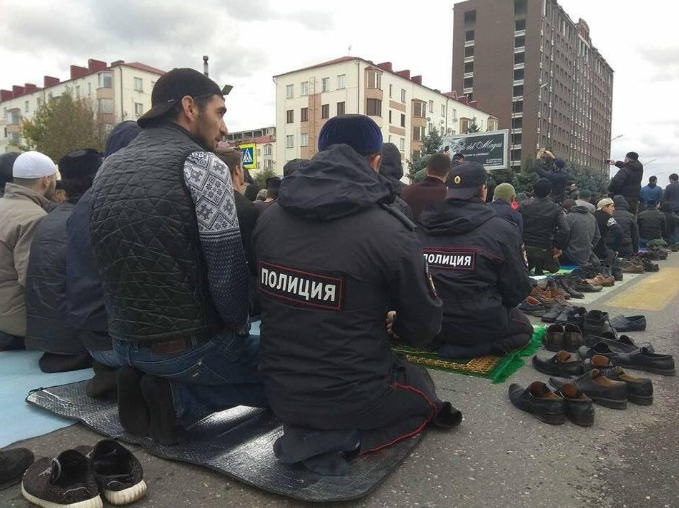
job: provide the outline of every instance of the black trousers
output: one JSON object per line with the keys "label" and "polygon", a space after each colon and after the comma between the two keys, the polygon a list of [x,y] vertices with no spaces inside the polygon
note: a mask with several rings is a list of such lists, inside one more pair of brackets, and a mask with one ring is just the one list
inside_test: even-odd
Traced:
{"label": "black trousers", "polygon": [[529,271],[535,268],[535,275],[541,275],[544,270],[554,273],[559,272],[560,266],[558,259],[554,258],[552,252],[552,248],[539,247],[537,246],[525,245],[528,262],[528,267]]}
{"label": "black trousers", "polygon": [[422,431],[438,412],[443,404],[436,396],[433,382],[426,370],[399,357],[395,361],[392,380],[388,391],[382,399],[362,413],[351,415],[327,415],[300,415],[292,419],[288,418],[288,423],[309,429],[326,430],[344,430],[359,429],[361,441],[360,454],[379,450]]}

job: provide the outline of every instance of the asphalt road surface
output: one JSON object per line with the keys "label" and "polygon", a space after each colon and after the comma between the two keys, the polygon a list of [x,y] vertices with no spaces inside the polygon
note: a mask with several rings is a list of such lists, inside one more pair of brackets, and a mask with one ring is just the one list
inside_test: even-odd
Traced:
{"label": "asphalt road surface", "polygon": [[[651,376],[655,389],[655,404],[645,407],[629,404],[627,410],[619,411],[597,407],[595,426],[584,429],[568,422],[561,426],[549,426],[511,406],[506,394],[509,384],[515,382],[526,385],[535,380],[547,381],[548,377],[533,370],[529,358],[527,364],[504,384],[494,385],[485,379],[432,371],[441,398],[450,401],[464,413],[462,426],[450,432],[428,431],[419,447],[387,480],[365,499],[335,506],[376,507],[451,507],[470,508],[573,507],[650,508],[679,507],[679,427],[677,423],[679,377]],[[147,497],[134,504],[135,508],[156,507],[198,507],[253,506],[281,507],[308,505],[256,490],[203,468],[158,459],[136,448],[150,488]],[[679,332],[679,254],[673,254],[668,261],[662,262],[660,273],[629,277],[614,288],[586,300],[586,308],[607,310],[611,316],[645,314],[649,322],[648,331],[631,335],[636,341],[651,341],[657,352],[667,352],[679,357],[677,339]],[[54,456],[66,448],[95,443],[100,437],[79,424],[23,443],[39,456]],[[17,487],[0,492],[0,507],[28,507]]]}

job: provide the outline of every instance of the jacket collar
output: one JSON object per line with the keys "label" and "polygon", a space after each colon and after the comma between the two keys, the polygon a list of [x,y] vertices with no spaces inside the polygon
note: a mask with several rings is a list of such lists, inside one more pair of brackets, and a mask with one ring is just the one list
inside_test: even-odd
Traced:
{"label": "jacket collar", "polygon": [[426,185],[428,186],[447,185],[441,179],[434,177],[430,176],[426,176],[422,181],[421,183]]}
{"label": "jacket collar", "polygon": [[192,134],[186,129],[180,125],[175,122],[169,121],[163,121],[156,123],[152,124],[147,127],[148,129],[155,128],[165,128],[174,130],[188,137],[193,141],[198,144],[207,151],[213,151],[209,149]]}
{"label": "jacket collar", "polygon": [[43,196],[32,190],[22,186],[11,183],[7,183],[5,187],[5,192],[4,197],[10,199],[17,199],[27,201],[31,201],[46,211],[50,208],[51,202]]}

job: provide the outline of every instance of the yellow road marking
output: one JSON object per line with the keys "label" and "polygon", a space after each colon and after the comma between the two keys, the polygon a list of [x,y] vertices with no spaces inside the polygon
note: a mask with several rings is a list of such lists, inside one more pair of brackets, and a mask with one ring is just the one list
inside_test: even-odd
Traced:
{"label": "yellow road marking", "polygon": [[608,306],[657,311],[662,310],[673,301],[679,292],[679,268],[663,268],[662,271],[649,277],[630,288],[622,292],[607,302]]}

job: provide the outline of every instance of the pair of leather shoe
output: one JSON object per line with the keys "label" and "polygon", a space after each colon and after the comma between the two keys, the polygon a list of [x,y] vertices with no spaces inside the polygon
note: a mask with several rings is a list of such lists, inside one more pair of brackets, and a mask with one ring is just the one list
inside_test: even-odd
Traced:
{"label": "pair of leather shoe", "polygon": [[599,355],[603,356],[609,359],[613,365],[634,370],[639,370],[667,376],[672,376],[676,375],[675,364],[672,356],[664,354],[657,354],[645,347],[640,348],[629,352],[614,352],[605,342],[600,342],[589,348],[585,345],[578,350],[578,356],[583,360]]}
{"label": "pair of leather shoe", "polygon": [[571,324],[561,325],[563,324],[554,324],[547,329],[542,340],[543,344],[547,350],[555,352],[565,350],[571,352],[576,352],[580,347],[584,345],[584,337],[579,327]]}
{"label": "pair of leather shoe", "polygon": [[513,405],[519,409],[533,415],[543,422],[554,425],[564,424],[566,418],[578,425],[585,426],[591,426],[594,422],[594,410],[591,400],[573,385],[565,383],[557,392],[553,392],[548,386],[541,382],[537,381],[525,388],[517,384],[510,385],[508,395]]}

